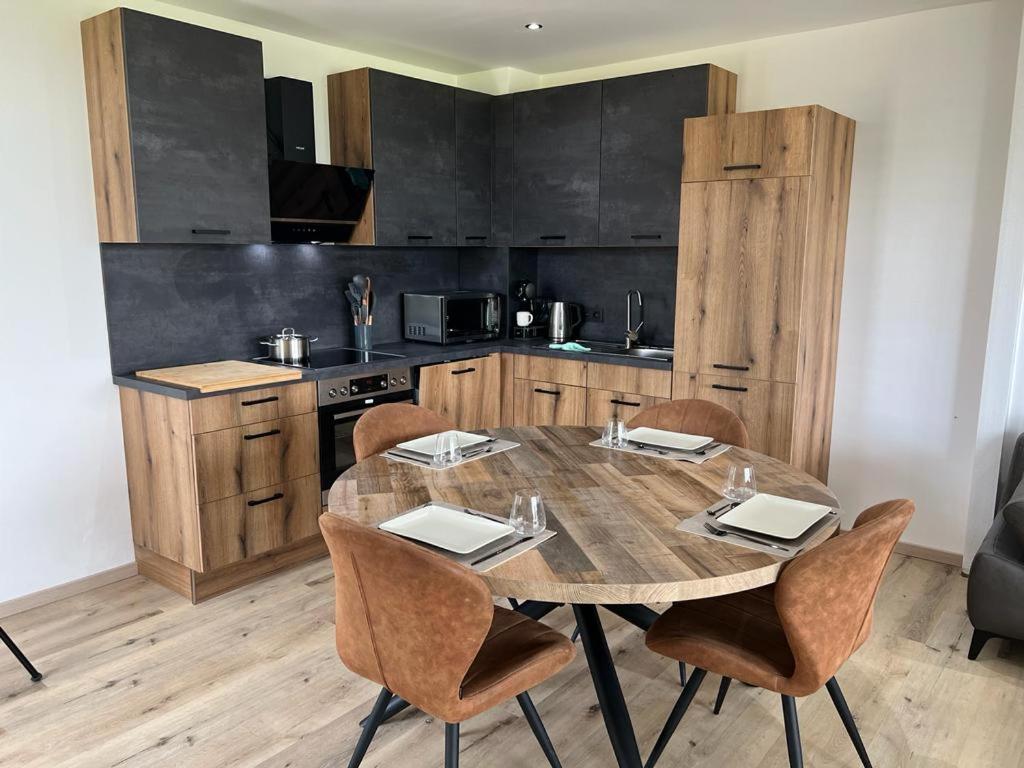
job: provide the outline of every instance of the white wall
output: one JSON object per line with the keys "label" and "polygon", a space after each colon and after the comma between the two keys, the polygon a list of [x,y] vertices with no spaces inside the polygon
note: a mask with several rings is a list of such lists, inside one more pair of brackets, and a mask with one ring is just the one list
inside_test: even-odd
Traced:
{"label": "white wall", "polygon": [[542,77],[545,86],[709,61],[739,74],[738,110],[745,111],[817,102],[858,120],[843,294],[830,483],[851,515],[880,499],[906,496],[915,499],[919,509],[904,540],[926,547],[958,553],[963,550],[977,432],[980,392],[993,282],[1020,25],[1020,5],[1017,1],[959,6],[835,28]]}
{"label": "white wall", "polygon": [[[4,23],[0,25],[3,119],[0,123],[0,326],[29,354],[19,360],[3,355],[0,400],[4,405],[0,453],[0,602],[128,563],[133,559],[117,395],[111,382],[93,198],[79,26],[81,20],[118,5],[114,0],[36,0],[4,3]],[[321,161],[329,158],[326,95],[326,74],[367,65],[453,84],[456,77],[270,32],[155,2],[131,2],[129,6],[263,40],[266,74],[295,76],[316,83],[317,149]]]}

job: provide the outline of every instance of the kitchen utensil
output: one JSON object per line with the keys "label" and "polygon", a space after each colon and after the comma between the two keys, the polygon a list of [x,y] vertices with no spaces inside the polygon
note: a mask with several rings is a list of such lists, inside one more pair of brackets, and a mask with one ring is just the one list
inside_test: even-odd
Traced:
{"label": "kitchen utensil", "polygon": [[475,566],[480,564],[514,548],[522,544],[533,540],[535,536],[526,536],[485,554],[471,562],[469,566]]}
{"label": "kitchen utensil", "polygon": [[462,509],[437,502],[430,502],[397,517],[379,524],[381,529],[401,536],[423,542],[459,554],[467,554],[514,532],[511,525],[473,514],[466,514]]}
{"label": "kitchen utensil", "polygon": [[135,375],[140,378],[185,387],[193,388],[205,393],[251,386],[256,386],[300,379],[301,371],[241,361],[220,361],[208,363],[137,371]]}
{"label": "kitchen utensil", "polygon": [[721,523],[732,528],[739,528],[781,539],[797,539],[832,510],[828,505],[812,503],[765,494],[758,494],[749,500],[738,505],[718,519]]}
{"label": "kitchen utensil", "polygon": [[308,360],[310,353],[310,344],[319,338],[296,333],[294,328],[287,327],[282,329],[281,333],[263,337],[258,340],[260,344],[268,347],[268,359],[286,364],[301,364]]}
{"label": "kitchen utensil", "polygon": [[551,340],[560,343],[571,340],[575,333],[583,322],[583,314],[581,305],[562,301],[552,301],[549,305],[549,312],[548,335]]}
{"label": "kitchen utensil", "polygon": [[703,527],[717,537],[732,536],[764,546],[786,552],[791,551],[787,547],[755,537],[747,535],[741,532],[730,530],[726,530],[705,522]]}
{"label": "kitchen utensil", "polygon": [[692,452],[705,447],[714,440],[710,437],[693,435],[646,427],[639,427],[629,431],[627,437],[629,441],[662,447],[676,450]]}
{"label": "kitchen utensil", "polygon": [[534,320],[534,315],[528,311],[518,311],[516,314],[516,324],[520,327],[526,327],[532,324]]}

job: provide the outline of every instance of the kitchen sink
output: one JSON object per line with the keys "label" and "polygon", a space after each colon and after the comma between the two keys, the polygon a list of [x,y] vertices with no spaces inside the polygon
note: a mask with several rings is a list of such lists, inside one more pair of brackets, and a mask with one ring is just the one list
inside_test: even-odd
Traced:
{"label": "kitchen sink", "polygon": [[596,354],[626,357],[636,357],[653,360],[673,361],[674,350],[670,348],[644,345],[635,345],[627,349],[624,343],[580,340],[581,344],[591,348],[591,354]]}

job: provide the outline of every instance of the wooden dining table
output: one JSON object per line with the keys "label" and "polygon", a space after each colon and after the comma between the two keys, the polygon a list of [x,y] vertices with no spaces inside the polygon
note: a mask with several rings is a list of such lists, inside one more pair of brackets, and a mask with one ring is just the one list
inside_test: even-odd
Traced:
{"label": "wooden dining table", "polygon": [[[647,605],[712,597],[773,584],[785,560],[732,543],[675,530],[680,521],[703,512],[720,499],[728,466],[738,462],[755,467],[758,491],[838,507],[834,494],[820,481],[786,463],[750,450],[735,448],[700,464],[593,446],[601,431],[590,427],[541,426],[487,430],[480,433],[519,443],[519,447],[442,470],[370,457],[347,470],[331,487],[328,513],[350,517],[370,527],[428,501],[442,501],[497,515],[507,515],[517,490],[539,490],[546,507],[548,528],[558,533],[540,545],[480,574],[496,597],[511,598],[522,612],[538,619],[563,604],[571,604],[617,765],[628,768],[642,767],[638,745],[598,612],[598,605],[646,631],[659,614]],[[838,518],[807,542],[808,549],[831,537],[839,525]],[[389,707],[388,717],[409,704],[396,697]]]}

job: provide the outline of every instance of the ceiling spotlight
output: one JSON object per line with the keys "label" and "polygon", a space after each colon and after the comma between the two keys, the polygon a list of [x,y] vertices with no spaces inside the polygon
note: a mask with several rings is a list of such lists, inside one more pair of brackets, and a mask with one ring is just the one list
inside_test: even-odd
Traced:
{"label": "ceiling spotlight", "polygon": [[525,25],[525,28],[532,31],[539,30],[543,28],[542,24],[535,22],[530,22]]}

